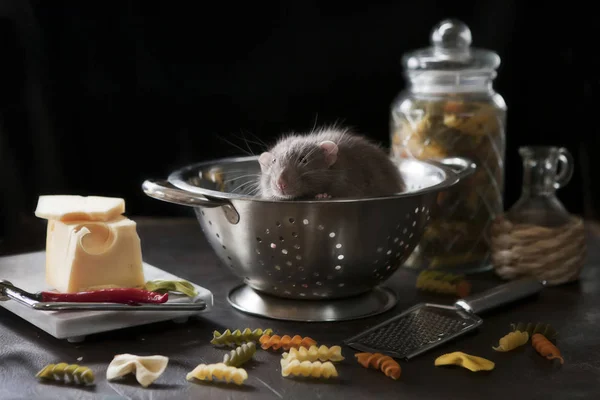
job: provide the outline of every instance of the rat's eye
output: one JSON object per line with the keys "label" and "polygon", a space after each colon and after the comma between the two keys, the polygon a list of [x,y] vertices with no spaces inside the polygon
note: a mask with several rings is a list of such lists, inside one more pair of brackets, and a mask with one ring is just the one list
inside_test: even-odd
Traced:
{"label": "rat's eye", "polygon": [[273,164],[277,163],[276,162],[276,158],[273,158],[272,161]]}

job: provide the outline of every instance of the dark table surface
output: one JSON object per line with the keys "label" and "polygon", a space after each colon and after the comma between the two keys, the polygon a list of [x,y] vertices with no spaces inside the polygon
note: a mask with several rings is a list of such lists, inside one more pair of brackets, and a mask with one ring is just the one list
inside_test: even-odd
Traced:
{"label": "dark table surface", "polygon": [[[579,282],[545,289],[540,295],[482,315],[484,323],[477,331],[407,362],[399,360],[403,369],[401,378],[396,382],[375,370],[366,370],[355,361],[353,348],[343,347],[344,361],[337,364],[339,379],[321,382],[312,380],[282,378],[279,366],[280,354],[258,350],[254,361],[245,365],[250,377],[242,387],[222,384],[188,383],[184,376],[199,363],[209,363],[221,361],[225,350],[213,347],[209,342],[215,329],[255,327],[272,328],[278,332],[309,336],[323,344],[334,345],[420,301],[452,301],[447,297],[418,293],[414,286],[416,271],[402,269],[385,284],[398,292],[399,302],[392,310],[374,317],[348,322],[326,323],[305,323],[278,321],[249,316],[234,309],[227,303],[226,294],[241,281],[219,265],[194,219],[152,219],[138,218],[144,261],[210,289],[215,297],[214,309],[182,325],[166,322],[89,336],[81,344],[56,339],[6,310],[0,307],[0,399],[196,399],[200,398],[265,399],[349,398],[410,399],[600,399],[600,237],[597,225],[589,224],[588,261]],[[515,321],[551,323],[559,332],[557,344],[565,359],[564,365],[546,360],[535,352],[529,343],[513,352],[503,353],[494,352],[491,347],[508,331],[510,323]],[[160,354],[170,358],[167,371],[148,389],[141,388],[133,378],[110,382],[105,381],[106,368],[115,354],[128,353],[141,355]],[[44,365],[61,361],[89,366],[96,372],[97,384],[89,389],[37,383],[33,375]],[[473,372],[457,367],[436,367],[432,364],[437,356],[451,351],[461,351],[490,359],[497,364],[492,372]],[[474,292],[501,283],[492,272],[474,276]],[[37,250],[43,249],[43,238]]]}

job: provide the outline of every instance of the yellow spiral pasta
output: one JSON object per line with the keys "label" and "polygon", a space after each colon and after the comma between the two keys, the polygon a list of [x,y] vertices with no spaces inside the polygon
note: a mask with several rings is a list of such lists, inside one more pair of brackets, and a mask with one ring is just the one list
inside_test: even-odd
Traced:
{"label": "yellow spiral pasta", "polygon": [[329,348],[323,344],[318,348],[315,344],[308,348],[301,346],[298,348],[291,348],[287,354],[287,352],[282,354],[282,358],[296,359],[300,361],[309,361],[313,362],[318,360],[321,361],[341,361],[345,359],[342,355],[340,346],[333,346]]}
{"label": "yellow spiral pasta", "polygon": [[499,341],[499,346],[495,347],[492,347],[495,351],[504,352],[510,351],[527,343],[529,339],[529,335],[528,332],[515,331],[509,333],[503,337]]}
{"label": "yellow spiral pasta", "polygon": [[463,276],[439,271],[427,270],[423,270],[419,275],[416,282],[416,287],[421,290],[443,294],[449,294],[458,296],[463,298],[469,295],[471,290],[471,284],[465,280]]}
{"label": "yellow spiral pasta", "polygon": [[313,362],[309,361],[300,361],[297,359],[292,359],[288,358],[282,358],[280,362],[281,366],[281,372],[283,377],[295,376],[299,376],[315,378],[323,378],[328,379],[332,377],[338,377],[338,373],[334,365],[330,361],[324,362],[317,361]]}
{"label": "yellow spiral pasta", "polygon": [[228,366],[223,363],[217,363],[213,364],[200,364],[193,370],[186,375],[186,380],[193,381],[193,378],[204,381],[223,381],[230,384],[232,382],[238,385],[242,385],[244,381],[248,379],[248,375],[245,369]]}
{"label": "yellow spiral pasta", "polygon": [[292,337],[288,335],[281,336],[277,335],[264,334],[264,335],[260,337],[259,341],[261,345],[262,349],[266,350],[270,348],[274,350],[277,350],[281,348],[285,350],[295,347],[297,348],[301,346],[307,347],[309,346],[316,345],[316,341],[309,337],[301,337],[300,335],[296,335]]}

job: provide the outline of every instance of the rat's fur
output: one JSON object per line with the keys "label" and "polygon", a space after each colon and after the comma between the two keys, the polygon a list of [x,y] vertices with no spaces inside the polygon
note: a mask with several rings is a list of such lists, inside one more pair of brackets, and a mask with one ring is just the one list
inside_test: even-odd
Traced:
{"label": "rat's fur", "polygon": [[[353,133],[349,129],[323,128],[306,134],[288,134],[279,139],[272,148],[262,154],[260,158],[261,171],[259,195],[264,198],[282,200],[320,198],[325,194],[329,197],[337,198],[382,196],[396,194],[405,190],[405,185],[397,167],[384,150],[364,137]],[[278,189],[276,183],[282,175],[287,183],[285,194]],[[320,145],[327,141],[335,143],[326,145]],[[337,154],[328,153],[332,148]]]}

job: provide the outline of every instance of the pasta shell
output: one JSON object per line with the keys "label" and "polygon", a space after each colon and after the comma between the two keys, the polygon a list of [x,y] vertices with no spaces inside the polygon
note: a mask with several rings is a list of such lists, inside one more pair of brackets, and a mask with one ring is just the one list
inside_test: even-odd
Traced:
{"label": "pasta shell", "polygon": [[495,366],[495,363],[484,358],[471,355],[461,352],[454,352],[446,354],[440,356],[435,360],[434,365],[436,366],[455,365],[460,366],[474,372],[481,371],[486,371],[493,370]]}
{"label": "pasta shell", "polygon": [[148,356],[140,356],[129,354],[121,354],[115,356],[107,368],[106,379],[111,380],[124,376],[131,373],[135,373],[136,379],[143,387],[147,387],[151,384],[163,373],[167,366],[169,360],[167,357],[158,355]]}

